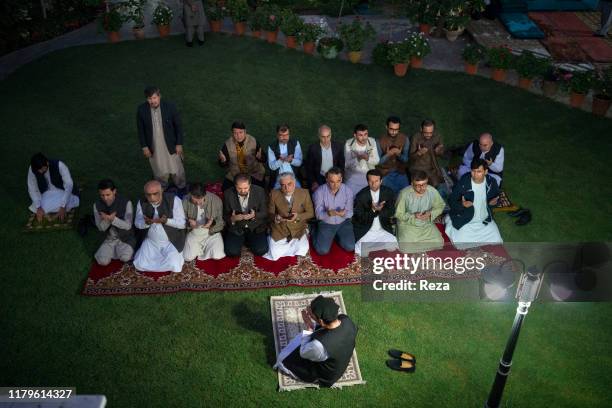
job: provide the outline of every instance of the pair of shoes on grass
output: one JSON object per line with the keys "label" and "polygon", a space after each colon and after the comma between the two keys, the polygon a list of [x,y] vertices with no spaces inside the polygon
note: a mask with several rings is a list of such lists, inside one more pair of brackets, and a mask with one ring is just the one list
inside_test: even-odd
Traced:
{"label": "pair of shoes on grass", "polygon": [[403,372],[410,373],[414,372],[416,368],[416,357],[412,354],[398,350],[394,349],[389,349],[388,354],[394,359],[387,360],[386,365],[390,368],[394,370]]}
{"label": "pair of shoes on grass", "polygon": [[531,213],[529,209],[519,208],[518,210],[507,213],[512,217],[516,217],[519,219],[514,223],[519,226],[523,226],[531,222],[532,217]]}

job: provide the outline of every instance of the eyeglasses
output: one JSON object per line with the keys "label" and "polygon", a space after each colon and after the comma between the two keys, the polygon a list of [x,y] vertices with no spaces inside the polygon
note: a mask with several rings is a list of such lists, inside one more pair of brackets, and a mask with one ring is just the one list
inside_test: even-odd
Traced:
{"label": "eyeglasses", "polygon": [[429,184],[426,182],[422,182],[424,183],[413,183],[413,186],[416,187],[425,187]]}

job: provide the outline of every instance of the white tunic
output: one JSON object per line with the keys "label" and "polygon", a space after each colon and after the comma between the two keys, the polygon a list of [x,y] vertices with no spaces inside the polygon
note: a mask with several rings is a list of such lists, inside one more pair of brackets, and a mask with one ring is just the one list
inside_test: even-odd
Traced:
{"label": "white tunic", "polygon": [[59,189],[51,183],[50,175],[50,171],[45,172],[44,175],[48,185],[48,190],[41,194],[39,190],[36,178],[30,166],[28,170],[27,184],[29,194],[32,200],[29,210],[35,213],[40,206],[45,213],[53,213],[58,211],[60,207],[64,207],[66,211],[70,211],[71,209],[79,206],[79,197],[71,193],[74,185],[71,175],[68,168],[63,162],[59,161],[58,166],[60,174],[62,177],[64,190]]}
{"label": "white tunic", "polygon": [[[140,229],[148,229],[147,236],[134,257],[134,265],[137,270],[152,272],[163,272],[168,271],[177,272],[181,272],[184,262],[182,252],[180,253],[169,240],[162,224],[154,224],[146,225],[143,212],[139,201],[137,207],[134,225]],[[185,216],[181,200],[175,196],[173,207],[173,217],[167,220],[166,225],[179,229],[185,229]],[[157,209],[160,205],[154,205],[154,219],[159,217]]]}
{"label": "white tunic", "polygon": [[[360,145],[354,138],[347,140],[344,147],[345,163],[345,171],[346,175],[345,180],[346,185],[351,189],[354,198],[360,190],[367,186],[366,174],[368,170],[373,169],[379,163],[380,159],[378,152],[376,143],[374,139],[369,137],[364,145]],[[368,160],[359,159],[356,155],[360,153],[368,153]]]}
{"label": "white tunic", "polygon": [[282,349],[277,357],[277,360],[272,369],[277,369],[294,378],[299,380],[290,370],[283,365],[283,361],[297,348],[300,347],[300,356],[305,359],[316,362],[322,362],[330,358],[322,343],[315,339],[311,339],[313,332],[308,330],[303,330],[302,332],[294,337],[289,344]]}
{"label": "white tunic", "polygon": [[472,179],[472,189],[474,193],[474,216],[470,222],[466,224],[458,230],[453,226],[449,215],[447,215],[445,220],[446,226],[445,231],[454,245],[458,248],[468,248],[477,245],[470,245],[473,244],[503,243],[503,241],[498,228],[494,220],[486,224],[482,223],[488,216],[486,190],[486,182],[476,183]]}
{"label": "white tunic", "polygon": [[224,245],[221,233],[216,233],[210,236],[208,228],[202,228],[201,226],[206,224],[209,220],[205,217],[203,208],[198,207],[197,217],[196,220],[198,227],[190,231],[187,236],[183,254],[186,261],[191,261],[197,257],[199,260],[214,259],[220,259],[225,257]]}
{"label": "white tunic", "polygon": [[[275,261],[282,257],[291,256],[305,256],[309,250],[309,242],[307,232],[300,238],[294,238],[288,241],[284,238],[278,241],[274,241],[271,235],[268,236],[268,240],[269,250],[263,257],[267,259]],[[291,208],[291,204],[292,196],[285,196],[285,198],[288,202]]]}
{"label": "white tunic", "polygon": [[[373,221],[372,225],[366,234],[357,241],[355,245],[355,253],[359,256],[368,256],[369,252],[381,250],[393,251],[399,248],[396,236],[383,229],[378,216],[376,216]],[[380,190],[375,192],[371,190],[370,191],[373,203],[379,203]],[[364,247],[362,252],[362,244],[364,244],[367,243]]]}
{"label": "white tunic", "polygon": [[[494,178],[500,186],[502,180],[500,176],[491,172],[491,171],[498,172],[502,172],[504,167],[505,154],[503,146],[493,162],[489,167],[490,171],[488,174]],[[471,164],[473,157],[473,142],[467,148],[464,154],[463,161],[458,171],[458,177],[461,178],[465,174],[471,172]],[[481,152],[480,158],[484,159],[486,152]]]}

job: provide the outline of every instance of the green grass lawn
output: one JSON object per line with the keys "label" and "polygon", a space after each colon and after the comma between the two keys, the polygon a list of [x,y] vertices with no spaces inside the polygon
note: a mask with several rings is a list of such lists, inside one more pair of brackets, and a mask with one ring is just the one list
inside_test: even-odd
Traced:
{"label": "green grass lawn", "polygon": [[[216,165],[216,150],[229,135],[230,122],[239,118],[263,145],[273,141],[276,123],[287,122],[304,146],[316,140],[316,129],[320,123],[330,124],[336,139],[350,138],[355,123],[368,123],[372,137],[383,132],[385,118],[392,113],[401,116],[403,129],[412,133],[424,117],[434,117],[447,145],[466,143],[488,130],[506,147],[505,185],[513,200],[531,209],[535,218],[529,226],[519,228],[504,213],[496,216],[503,237],[508,242],[612,240],[610,165],[612,122],[483,78],[443,72],[415,71],[399,79],[383,68],[322,60],[253,39],[211,35],[204,47],[185,48],[182,38],[79,47],[57,52],[24,67],[0,83],[3,157],[0,211],[3,215],[0,285],[0,386],[77,386],[77,393],[106,394],[112,407],[271,406],[358,406],[481,407],[487,395],[513,319],[515,304],[363,302],[359,287],[341,287],[349,313],[360,328],[357,350],[366,385],[337,390],[278,393],[276,375],[269,366],[274,355],[268,296],[312,289],[294,288],[237,292],[185,293],[164,296],[89,298],[78,295],[100,238],[91,232],[84,240],[72,231],[31,235],[21,232],[27,218],[26,173],[30,156],[38,150],[67,162],[75,179],[85,183],[82,212],[89,212],[99,178],[112,177],[123,191],[136,198],[151,173],[137,142],[134,113],[146,84],[157,84],[162,90],[162,97],[177,103],[185,126],[186,173],[190,180],[219,180],[223,173]],[[505,395],[505,406],[610,407],[609,370],[612,365],[612,307],[608,304],[535,304],[524,325]],[[417,373],[408,376],[388,370],[384,364],[388,347],[400,347],[418,355]]]}

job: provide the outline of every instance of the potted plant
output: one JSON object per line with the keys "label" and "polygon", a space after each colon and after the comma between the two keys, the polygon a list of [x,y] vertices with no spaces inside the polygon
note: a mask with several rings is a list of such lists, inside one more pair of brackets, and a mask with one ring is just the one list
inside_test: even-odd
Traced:
{"label": "potted plant", "polygon": [[587,70],[588,71],[575,71],[564,74],[563,78],[564,82],[563,84],[565,90],[570,92],[570,106],[577,108],[581,107],[583,105],[586,95],[592,87],[594,77],[592,72]]}
{"label": "potted plant", "polygon": [[491,77],[496,81],[501,82],[505,81],[507,70],[512,66],[513,60],[513,56],[510,49],[504,46],[490,48],[487,52],[487,60],[492,69]]}
{"label": "potted plant", "polygon": [[343,41],[336,37],[324,37],[319,40],[317,47],[317,50],[322,57],[328,59],[333,59],[337,57],[338,53],[342,50],[344,46]]}
{"label": "potted plant", "polygon": [[249,12],[250,10],[248,5],[247,0],[227,0],[227,7],[232,20],[234,24],[234,31],[236,35],[242,36],[246,30],[246,22],[249,16]]}
{"label": "potted plant", "polygon": [[118,7],[112,7],[107,11],[106,11],[100,15],[99,22],[99,27],[107,33],[107,37],[109,42],[114,43],[120,41],[120,35],[119,31],[124,23],[124,16],[120,12]]}
{"label": "potted plant", "polygon": [[265,18],[262,19],[262,27],[266,32],[266,39],[268,43],[276,43],[277,39],[278,32],[281,21],[280,14],[280,10],[277,6],[273,5],[269,5],[262,7]]}
{"label": "potted plant", "polygon": [[301,31],[298,34],[298,40],[302,43],[304,52],[311,55],[314,53],[315,45],[316,41],[325,33],[322,27],[316,24],[308,23],[303,24]]}
{"label": "potted plant", "polygon": [[366,41],[376,38],[376,32],[372,26],[368,23],[363,24],[359,18],[355,18],[350,24],[341,24],[338,31],[341,38],[346,45],[349,53],[349,58],[352,63],[358,63],[361,58],[361,53]]}
{"label": "potted plant", "polygon": [[394,68],[394,72],[396,76],[401,77],[406,75],[409,64],[411,54],[407,39],[397,42],[389,42],[387,55],[389,62]]}
{"label": "potted plant", "polygon": [[220,32],[223,24],[223,20],[227,13],[227,8],[218,1],[211,1],[206,7],[206,15],[209,20],[212,32]]}
{"label": "potted plant", "polygon": [[546,59],[536,57],[530,50],[523,50],[521,54],[515,59],[515,68],[519,75],[519,87],[523,89],[528,89],[530,88],[534,78],[542,76],[547,68],[548,62]]}
{"label": "potted plant", "polygon": [[410,63],[411,67],[415,68],[419,68],[422,66],[423,58],[427,55],[431,53],[431,48],[429,42],[424,33],[418,32],[419,33],[414,32],[409,35],[407,39],[407,47],[409,48],[410,56]]}
{"label": "potted plant", "polygon": [[299,16],[295,14],[291,9],[285,9],[281,13],[280,29],[286,37],[286,44],[287,48],[295,49],[297,46],[297,36],[300,32],[304,23]]}
{"label": "potted plant", "polygon": [[433,6],[433,2],[418,0],[409,0],[406,5],[406,13],[408,18],[413,22],[418,23],[419,32],[429,35],[431,28],[437,21],[437,11]]}
{"label": "potted plant", "polygon": [[612,67],[609,67],[599,72],[594,85],[595,92],[593,96],[592,107],[592,112],[597,115],[601,116],[605,116],[611,104],[612,98]]}
{"label": "potted plant", "polygon": [[389,60],[389,52],[390,46],[389,41],[385,41],[377,44],[372,51],[372,59],[373,63],[382,67],[388,67],[392,66]]}
{"label": "potted plant", "polygon": [[543,75],[542,90],[544,95],[548,97],[553,97],[557,92],[559,83],[561,80],[561,74],[559,70],[552,62],[553,61],[549,59],[545,70]]}
{"label": "potted plant", "polygon": [[146,3],[146,0],[129,0],[124,3],[125,7],[125,16],[126,20],[133,22],[132,30],[133,34],[136,39],[144,39],[144,7]]}
{"label": "potted plant", "polygon": [[456,40],[464,31],[466,26],[470,19],[469,15],[463,15],[460,11],[452,10],[449,15],[445,19],[445,30],[446,38],[451,42]]}
{"label": "potted plant", "polygon": [[251,31],[251,35],[258,38],[261,36],[261,32],[263,24],[262,21],[265,17],[265,13],[262,13],[262,8],[258,8],[253,12],[249,14],[248,20],[248,24]]}
{"label": "potted plant", "polygon": [[153,24],[157,25],[158,30],[161,38],[167,37],[170,32],[170,25],[174,15],[173,11],[163,0],[158,2],[158,4],[154,10],[153,15]]}
{"label": "potted plant", "polygon": [[462,56],[465,63],[464,67],[466,72],[470,75],[474,75],[477,73],[478,67],[479,62],[485,58],[486,54],[485,48],[480,45],[476,43],[467,44],[462,53]]}

